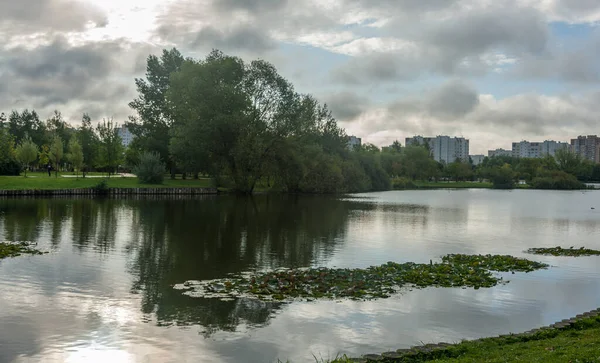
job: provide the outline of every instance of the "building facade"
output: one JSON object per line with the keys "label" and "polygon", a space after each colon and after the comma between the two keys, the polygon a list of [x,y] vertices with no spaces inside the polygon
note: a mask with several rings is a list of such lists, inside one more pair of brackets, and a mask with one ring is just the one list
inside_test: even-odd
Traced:
{"label": "building facade", "polygon": [[126,126],[122,125],[121,127],[117,129],[119,136],[121,137],[122,143],[124,147],[128,147],[133,140],[134,136],[128,129]]}
{"label": "building facade", "polygon": [[485,157],[485,155],[470,155],[469,157],[471,160],[474,166],[480,165],[483,161]]}
{"label": "building facade", "polygon": [[488,150],[488,157],[493,157],[510,156],[508,157],[512,156],[512,150],[508,150],[500,148],[498,149],[492,150]]}
{"label": "building facade", "polygon": [[430,150],[430,152],[434,160],[448,164],[454,162],[457,158],[467,163],[469,159],[469,140],[461,137],[440,136],[432,137],[415,136],[415,137],[405,139],[405,146],[416,145],[426,145]]}
{"label": "building facade", "polygon": [[547,140],[543,142],[530,142],[525,140],[525,141],[516,142],[512,143],[512,156],[522,158],[540,158],[544,157],[548,155],[554,156],[556,152],[561,149],[568,149],[569,145],[568,143],[558,142],[551,140]]}
{"label": "building facade", "polygon": [[359,148],[362,144],[362,139],[355,136],[349,136],[348,144],[348,148],[351,150],[355,150],[353,149],[358,146]]}
{"label": "building facade", "polygon": [[592,161],[596,163],[600,163],[600,156],[599,152],[600,144],[600,138],[595,135],[589,135],[587,136],[580,136],[577,138],[571,140],[571,151],[579,155],[583,158]]}

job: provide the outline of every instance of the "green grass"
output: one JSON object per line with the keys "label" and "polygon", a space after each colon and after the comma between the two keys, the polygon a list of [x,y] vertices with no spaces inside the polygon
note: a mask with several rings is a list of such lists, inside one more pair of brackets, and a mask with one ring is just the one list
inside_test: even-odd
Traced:
{"label": "green grass", "polygon": [[[512,362],[542,362],[546,363],[571,362],[600,362],[600,317],[580,319],[571,326],[563,329],[553,330],[543,330],[528,336],[519,335],[503,337],[487,338],[474,341],[466,341],[449,347],[445,349],[427,354],[421,353],[395,360],[388,359],[383,362],[415,362],[458,363],[476,362],[489,363]],[[349,363],[355,361],[345,358],[340,358],[330,363]]]}
{"label": "green grass", "polygon": [[[50,177],[45,173],[28,173],[28,177],[18,176],[0,176],[0,190],[16,190],[39,189],[74,189],[94,187],[104,179],[100,178],[65,178],[60,176],[56,179],[54,174]],[[107,179],[109,188],[149,188],[164,187],[168,188],[199,187],[210,187],[211,183],[210,179],[200,179],[196,180],[190,179],[185,180],[179,179],[171,180],[166,176],[163,185],[158,185],[140,184],[136,178],[126,178],[116,175]],[[72,173],[66,173],[68,176]]]}

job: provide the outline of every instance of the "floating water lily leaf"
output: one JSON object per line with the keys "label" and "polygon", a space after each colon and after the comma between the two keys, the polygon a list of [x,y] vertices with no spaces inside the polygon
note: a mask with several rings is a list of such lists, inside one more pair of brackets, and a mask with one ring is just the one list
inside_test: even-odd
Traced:
{"label": "floating water lily leaf", "polygon": [[526,251],[528,253],[540,255],[565,256],[574,257],[585,256],[589,256],[600,255],[600,251],[590,249],[586,249],[583,247],[575,249],[574,247],[567,248],[557,247],[551,248],[531,248]]}
{"label": "floating water lily leaf", "polygon": [[25,242],[9,243],[4,242],[0,242],[0,259],[5,258],[12,257],[16,257],[23,254],[40,255],[44,253],[40,251],[31,247],[32,243]]}
{"label": "floating water lily leaf", "polygon": [[333,299],[344,298],[363,300],[388,297],[404,286],[429,287],[472,287],[478,289],[482,287],[491,287],[506,281],[493,275],[491,271],[520,272],[528,272],[547,267],[549,265],[510,256],[494,255],[471,255],[451,254],[443,257],[441,263],[417,264],[411,262],[400,264],[392,262],[363,269],[331,269],[327,268],[301,269],[289,269],[263,273],[248,274],[210,281],[190,281],[173,286],[177,289],[188,290],[184,294],[191,296],[226,298],[248,296],[268,300],[282,300],[305,299],[312,300],[320,298]]}

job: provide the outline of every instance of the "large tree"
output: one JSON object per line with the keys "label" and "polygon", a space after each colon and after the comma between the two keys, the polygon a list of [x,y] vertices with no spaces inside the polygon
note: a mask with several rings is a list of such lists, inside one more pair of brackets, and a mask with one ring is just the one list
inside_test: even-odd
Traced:
{"label": "large tree", "polygon": [[112,119],[107,120],[105,119],[103,123],[99,123],[97,127],[97,131],[99,139],[99,159],[98,164],[107,170],[109,178],[112,172],[113,174],[121,162],[122,162],[123,158],[124,149],[121,138],[118,133],[118,125],[112,121]]}
{"label": "large tree", "polygon": [[160,58],[154,55],[150,55],[147,60],[146,79],[135,79],[139,96],[128,105],[138,113],[126,125],[135,137],[130,147],[143,151],[147,151],[159,153],[161,157],[165,161],[173,176],[175,172],[173,160],[169,152],[169,145],[170,131],[173,121],[169,106],[166,100],[166,94],[170,86],[170,78],[173,73],[179,71],[184,61],[183,57],[177,49],[164,50]]}
{"label": "large tree", "polygon": [[289,145],[300,141],[318,143],[324,152],[345,151],[345,136],[325,106],[321,106],[311,96],[297,94],[290,83],[278,74],[274,66],[262,60],[245,63],[239,58],[227,55],[215,50],[209,54],[204,61],[186,60],[179,71],[172,75],[167,98],[174,122],[171,134],[171,150],[176,160],[186,168],[195,168],[215,176],[225,173],[232,179],[235,187],[239,192],[251,193],[259,180],[275,172],[274,163],[282,149],[282,145]]}
{"label": "large tree", "polygon": [[47,140],[47,132],[46,127],[39,117],[35,110],[30,111],[26,109],[20,113],[17,111],[12,111],[8,119],[8,128],[10,133],[15,137],[15,141],[19,143],[28,135],[36,145],[43,145]]}
{"label": "large tree", "polygon": [[26,136],[23,140],[17,147],[15,150],[15,154],[18,161],[22,164],[24,171],[24,176],[27,177],[27,171],[33,162],[37,159],[38,153],[38,146],[33,142],[29,136]]}

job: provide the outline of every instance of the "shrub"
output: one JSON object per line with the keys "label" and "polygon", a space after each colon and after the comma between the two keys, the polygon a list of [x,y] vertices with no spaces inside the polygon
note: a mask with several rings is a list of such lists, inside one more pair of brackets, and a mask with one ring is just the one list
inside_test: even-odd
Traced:
{"label": "shrub", "polygon": [[416,189],[417,187],[415,183],[411,180],[407,178],[401,177],[397,178],[395,178],[392,183],[393,189],[399,190],[410,189]]}
{"label": "shrub", "polygon": [[96,192],[98,194],[99,194],[103,195],[108,194],[109,189],[107,181],[107,179],[102,179],[99,183],[92,187]]}
{"label": "shrub", "polygon": [[162,161],[158,153],[150,152],[145,152],[140,155],[140,160],[138,164],[133,171],[137,176],[140,183],[145,184],[163,184],[164,174],[166,169],[165,165]]}
{"label": "shrub", "polygon": [[532,182],[532,187],[538,189],[552,189],[567,190],[584,189],[586,184],[580,183],[575,176],[562,171],[551,171],[553,172],[544,173],[538,177],[534,178]]}

